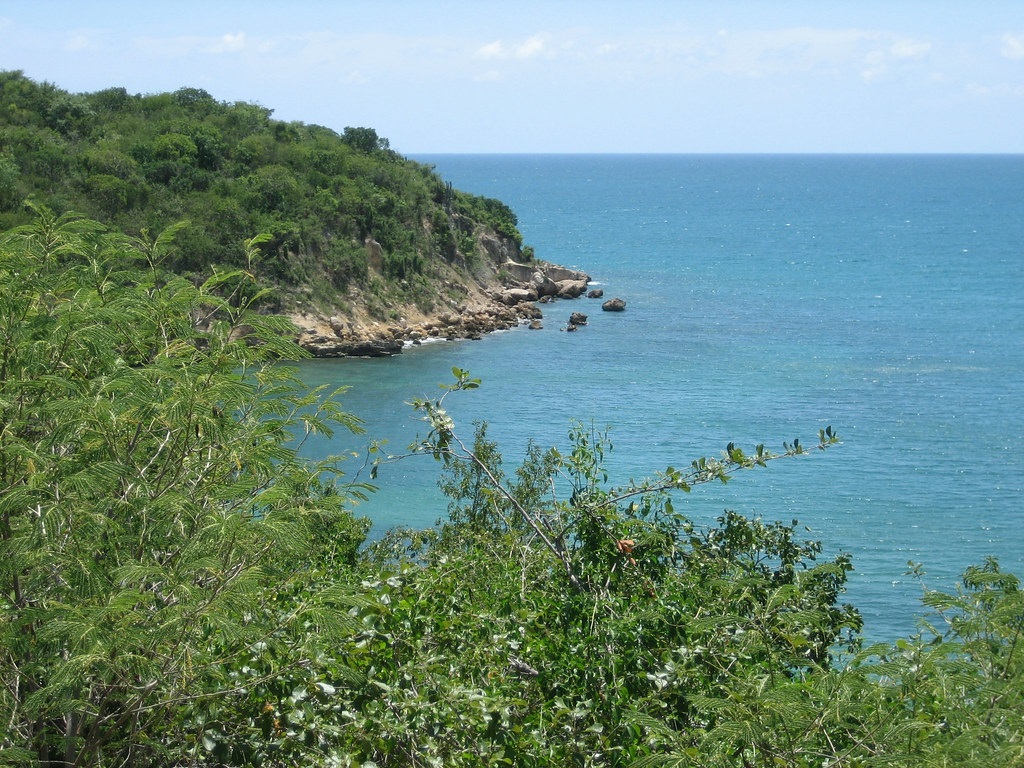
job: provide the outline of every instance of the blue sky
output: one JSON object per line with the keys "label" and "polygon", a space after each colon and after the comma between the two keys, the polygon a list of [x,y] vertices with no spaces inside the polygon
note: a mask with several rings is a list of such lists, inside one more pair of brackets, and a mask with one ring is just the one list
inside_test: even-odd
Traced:
{"label": "blue sky", "polygon": [[748,2],[685,0],[463,2],[379,0],[260,2],[0,0],[0,69],[17,69],[76,93],[122,85],[134,94],[168,91],[185,86],[204,88],[221,101],[250,101],[273,109],[275,118],[321,124],[339,131],[350,125],[373,127],[403,154],[459,152],[1024,152],[1024,0],[945,1],[799,0]]}

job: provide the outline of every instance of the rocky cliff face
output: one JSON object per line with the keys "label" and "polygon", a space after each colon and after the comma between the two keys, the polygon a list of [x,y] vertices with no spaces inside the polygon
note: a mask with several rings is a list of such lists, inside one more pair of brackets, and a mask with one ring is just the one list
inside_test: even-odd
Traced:
{"label": "rocky cliff face", "polygon": [[400,353],[406,345],[436,340],[476,339],[487,333],[539,320],[543,315],[536,303],[560,299],[575,299],[586,291],[589,278],[585,273],[540,261],[524,261],[519,248],[514,241],[488,233],[478,235],[479,251],[486,256],[474,268],[453,264],[438,267],[431,280],[435,295],[431,297],[430,308],[424,312],[423,302],[395,302],[386,308],[387,319],[381,317],[381,310],[371,311],[371,303],[365,294],[357,293],[347,296],[350,309],[346,314],[325,314],[307,311],[289,315],[298,330],[297,342],[316,357],[361,356],[386,356]]}

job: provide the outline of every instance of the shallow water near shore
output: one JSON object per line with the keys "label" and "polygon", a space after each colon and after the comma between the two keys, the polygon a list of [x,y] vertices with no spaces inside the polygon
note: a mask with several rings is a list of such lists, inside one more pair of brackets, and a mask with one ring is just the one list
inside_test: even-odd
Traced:
{"label": "shallow water near shore", "polygon": [[[604,313],[596,300],[561,301],[544,307],[544,330],[515,329],[472,341],[425,345],[390,359],[309,361],[299,367],[306,383],[351,387],[341,402],[366,421],[367,437],[311,441],[304,449],[310,456],[360,449],[371,439],[388,439],[388,451],[399,454],[422,430],[407,402],[414,397],[435,396],[455,365],[484,380],[481,389],[452,396],[450,409],[469,438],[474,420],[485,420],[511,467],[530,441],[564,446],[571,419],[611,430],[610,476],[617,483],[722,451],[728,442],[781,448],[782,440],[813,444],[819,429],[832,424],[843,445],[738,476],[727,485],[701,486],[676,505],[697,522],[710,522],[726,508],[772,520],[799,520],[830,554],[849,552],[855,565],[846,598],[863,612],[867,637],[887,640],[913,631],[922,585],[905,575],[909,559],[924,564],[926,587],[952,589],[964,567],[996,555],[1005,569],[1024,575],[1021,442],[1024,428],[1024,157],[1007,156],[573,156],[441,156],[421,158],[461,190],[500,198],[517,212],[524,238],[546,260],[586,270],[609,296],[626,299],[625,313]],[[436,485],[439,464],[420,457],[380,469],[379,492],[356,511],[373,519],[375,536],[394,525],[429,526],[446,511]],[[574,310],[589,314],[589,324],[573,334],[559,331]]]}

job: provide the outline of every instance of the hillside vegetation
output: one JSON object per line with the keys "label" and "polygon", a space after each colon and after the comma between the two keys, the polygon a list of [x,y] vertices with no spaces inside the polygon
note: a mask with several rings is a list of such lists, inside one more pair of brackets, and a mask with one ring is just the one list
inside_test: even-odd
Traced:
{"label": "hillside vegetation", "polygon": [[[198,282],[215,269],[247,268],[256,276],[256,287],[272,289],[263,298],[263,308],[322,316],[366,313],[379,320],[396,319],[406,305],[427,313],[458,303],[466,292],[453,284],[494,278],[495,268],[480,240],[483,235],[501,242],[502,253],[526,261],[515,214],[502,202],[457,191],[426,166],[405,159],[371,128],[348,127],[340,134],[321,126],[272,119],[272,110],[256,104],[220,102],[204,90],[186,87],[171,93],[134,95],[119,87],[83,94],[72,94],[48,83],[37,83],[16,71],[0,72],[0,230],[26,223],[32,214],[22,204],[27,198],[56,212],[77,211],[127,234],[158,233],[174,223],[185,221],[165,266]],[[252,259],[242,242],[260,233],[268,236]]]}

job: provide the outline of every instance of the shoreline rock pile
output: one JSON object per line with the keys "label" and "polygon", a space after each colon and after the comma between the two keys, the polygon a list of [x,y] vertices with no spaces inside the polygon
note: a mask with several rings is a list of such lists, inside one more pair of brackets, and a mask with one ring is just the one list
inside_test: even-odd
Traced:
{"label": "shoreline rock pile", "polygon": [[542,312],[535,302],[578,298],[586,292],[590,277],[585,273],[546,263],[522,264],[508,261],[502,268],[506,276],[503,283],[478,292],[463,304],[420,317],[412,321],[402,318],[396,322],[384,323],[364,318],[321,317],[305,314],[290,317],[299,330],[297,342],[315,357],[325,358],[350,356],[379,357],[400,354],[406,346],[441,340],[478,339],[485,334],[526,324],[539,330]]}

